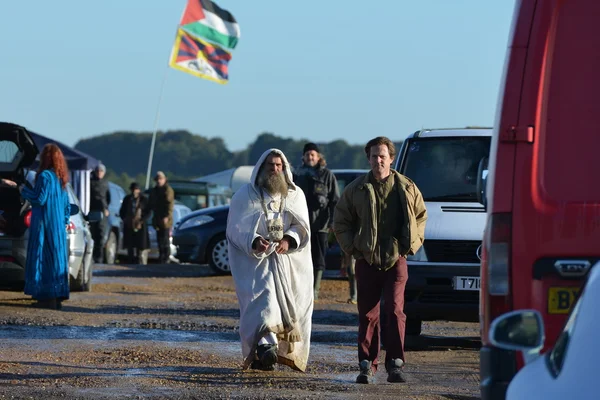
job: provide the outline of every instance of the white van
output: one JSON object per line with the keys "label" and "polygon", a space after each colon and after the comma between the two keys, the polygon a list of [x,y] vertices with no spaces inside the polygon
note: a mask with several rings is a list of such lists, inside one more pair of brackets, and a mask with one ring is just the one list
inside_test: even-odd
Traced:
{"label": "white van", "polygon": [[477,177],[486,172],[492,132],[491,128],[460,128],[456,129],[424,129],[411,134],[404,142],[397,156],[396,170],[414,181],[422,193],[428,212],[424,244],[416,254],[407,258],[409,277],[405,293],[405,312],[407,316],[407,334],[420,334],[422,320],[478,321],[478,313],[480,278],[480,265],[479,256],[486,219],[486,215],[483,205],[479,203]]}

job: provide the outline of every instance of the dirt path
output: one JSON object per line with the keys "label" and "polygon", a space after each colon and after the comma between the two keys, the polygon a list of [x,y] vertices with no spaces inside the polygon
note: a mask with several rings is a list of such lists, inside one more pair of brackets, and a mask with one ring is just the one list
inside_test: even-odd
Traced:
{"label": "dirt path", "polygon": [[303,375],[280,365],[274,372],[241,371],[241,352],[237,328],[239,315],[232,277],[214,277],[206,266],[152,265],[148,266],[98,266],[94,274],[94,287],[91,293],[74,293],[61,312],[30,308],[29,298],[17,292],[0,291],[0,398],[83,398],[88,399],[147,398],[298,399],[313,398],[352,399],[356,398],[459,399],[478,398],[478,324],[438,322],[425,324],[423,337],[407,337],[407,385],[388,384],[383,370],[376,375],[376,385],[358,385],[354,383],[357,372],[356,347],[357,306],[346,304],[347,286],[345,281],[327,280],[323,282],[320,299],[315,305],[311,351],[308,371]]}

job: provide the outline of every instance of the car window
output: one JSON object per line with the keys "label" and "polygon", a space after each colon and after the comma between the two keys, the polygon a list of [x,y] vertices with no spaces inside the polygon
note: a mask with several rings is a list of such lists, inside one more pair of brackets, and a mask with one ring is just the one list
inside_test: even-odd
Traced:
{"label": "car window", "polygon": [[17,156],[19,152],[19,150],[17,146],[14,142],[10,141],[2,140],[0,143],[0,163],[4,163],[9,164],[13,163]]}
{"label": "car window", "polygon": [[570,340],[574,332],[575,324],[579,311],[581,302],[583,297],[583,292],[574,307],[561,334],[557,340],[552,350],[548,354],[548,364],[550,369],[554,376],[558,376],[562,369],[566,355],[568,351]]}
{"label": "car window", "polygon": [[68,185],[67,186],[67,192],[69,201],[71,204],[75,204],[78,206],[79,206],[79,202],[77,198],[74,194],[73,190],[70,184]]}
{"label": "car window", "polygon": [[412,139],[409,143],[407,151],[399,172],[413,180],[422,193],[425,201],[472,202],[477,202],[477,177],[480,161],[484,158],[489,156],[490,137],[437,137],[431,138]]}
{"label": "car window", "polygon": [[335,175],[338,186],[338,190],[340,195],[342,194],[346,186],[356,179],[356,178],[360,176],[362,174],[358,174],[352,173],[353,174],[343,173],[339,173]]}

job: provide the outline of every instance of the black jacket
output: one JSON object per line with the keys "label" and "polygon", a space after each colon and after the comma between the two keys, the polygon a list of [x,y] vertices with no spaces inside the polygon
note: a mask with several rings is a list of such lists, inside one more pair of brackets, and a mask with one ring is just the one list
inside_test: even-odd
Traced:
{"label": "black jacket", "polygon": [[294,183],[302,189],[306,197],[311,225],[311,231],[316,232],[327,232],[333,221],[333,214],[336,205],[339,199],[337,181],[333,173],[320,162],[316,167],[310,167],[303,164],[293,172]]}
{"label": "black jacket", "polygon": [[100,179],[93,173],[90,182],[90,211],[102,211],[107,210],[110,203],[110,194],[108,182],[107,178]]}

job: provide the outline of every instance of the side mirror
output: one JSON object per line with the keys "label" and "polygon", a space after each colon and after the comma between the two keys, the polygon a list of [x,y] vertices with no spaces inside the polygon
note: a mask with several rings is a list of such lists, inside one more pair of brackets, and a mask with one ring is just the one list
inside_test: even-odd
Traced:
{"label": "side mirror", "polygon": [[487,188],[488,166],[488,157],[484,157],[480,160],[478,168],[476,188],[477,194],[477,199],[479,203],[483,205],[486,210],[487,208]]}
{"label": "side mirror", "polygon": [[490,328],[489,337],[491,344],[496,347],[507,350],[517,350],[522,352],[526,364],[536,359],[539,355],[545,341],[543,319],[540,313],[535,310],[518,310],[501,315],[493,321]]}
{"label": "side mirror", "polygon": [[71,216],[79,214],[79,206],[76,204],[71,203]]}

